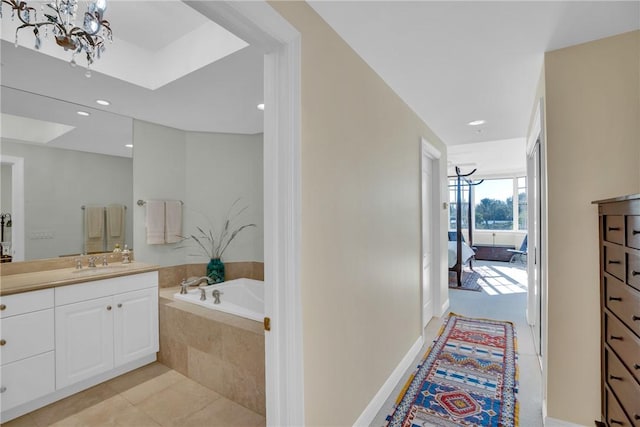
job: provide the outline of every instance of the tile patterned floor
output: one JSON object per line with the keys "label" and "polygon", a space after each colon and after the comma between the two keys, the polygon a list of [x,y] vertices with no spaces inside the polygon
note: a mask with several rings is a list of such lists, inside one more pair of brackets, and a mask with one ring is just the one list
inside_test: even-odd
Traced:
{"label": "tile patterned floor", "polygon": [[245,408],[159,363],[153,363],[32,412],[2,425],[2,427],[96,427],[101,426],[136,427],[204,427],[227,426],[257,427],[266,425],[264,417]]}

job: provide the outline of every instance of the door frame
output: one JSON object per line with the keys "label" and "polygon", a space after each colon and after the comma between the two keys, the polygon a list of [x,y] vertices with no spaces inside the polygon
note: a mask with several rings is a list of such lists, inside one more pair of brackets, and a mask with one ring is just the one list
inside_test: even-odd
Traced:
{"label": "door frame", "polygon": [[420,142],[420,172],[419,176],[420,202],[420,245],[421,249],[420,266],[420,313],[422,334],[424,340],[425,330],[422,326],[426,324],[431,319],[424,319],[423,307],[424,303],[423,286],[424,281],[422,260],[425,255],[425,250],[422,243],[423,219],[423,207],[425,204],[422,199],[422,176],[423,164],[427,161],[431,162],[432,167],[431,174],[432,178],[431,183],[431,199],[428,206],[431,211],[431,226],[432,246],[432,256],[433,256],[431,272],[431,295],[433,307],[433,315],[439,317],[446,311],[446,307],[441,303],[442,291],[440,260],[442,255],[441,240],[442,233],[440,204],[442,193],[440,160],[442,156],[441,151],[423,137]]}
{"label": "door frame", "polygon": [[[546,416],[547,363],[548,345],[548,273],[547,269],[548,261],[548,189],[546,163],[546,145],[544,99],[542,96],[538,101],[534,115],[529,137],[527,141],[526,151],[527,159],[538,145],[539,153],[539,168],[540,236],[536,253],[529,252],[529,257],[536,256],[540,280],[540,297],[541,301],[540,312],[540,325],[541,335],[540,343],[542,355],[541,361],[542,377],[542,396],[543,416]],[[529,290],[528,299],[527,320],[530,325],[535,324],[536,308],[535,294]],[[533,274],[533,263],[528,261],[528,275],[530,279],[530,287]],[[527,203],[530,210],[535,208],[532,203]]]}
{"label": "door frame", "polygon": [[24,158],[4,155],[0,155],[0,163],[11,166],[12,191],[11,198],[11,216],[12,220],[11,235],[11,251],[14,262],[25,260],[25,235],[24,194]]}
{"label": "door frame", "polygon": [[270,331],[265,333],[266,425],[304,425],[304,393],[302,327],[302,309],[300,285],[301,211],[300,103],[301,95],[301,35],[295,28],[265,1],[250,2],[224,1],[185,1],[185,3],[241,38],[264,53],[264,161],[264,250],[265,316],[270,318]]}

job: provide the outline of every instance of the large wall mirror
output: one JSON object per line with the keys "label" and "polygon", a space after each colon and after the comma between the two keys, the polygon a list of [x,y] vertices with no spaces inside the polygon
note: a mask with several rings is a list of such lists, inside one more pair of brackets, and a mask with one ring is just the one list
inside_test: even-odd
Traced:
{"label": "large wall mirror", "polygon": [[[51,39],[43,39],[41,51],[33,50],[33,34],[21,36],[18,48],[13,46],[15,31],[2,27],[2,134],[0,153],[3,165],[1,210],[11,212],[11,227],[5,227],[5,239],[16,261],[40,259],[95,252],[86,246],[86,208],[124,206],[123,242],[135,251],[135,260],[162,265],[176,265],[188,262],[208,262],[207,257],[188,248],[181,251],[170,244],[151,244],[146,233],[146,206],[137,200],[183,200],[182,224],[185,236],[197,232],[197,227],[221,225],[236,199],[248,209],[238,221],[259,225],[241,235],[224,255],[228,261],[263,261],[262,131],[264,115],[256,106],[263,103],[263,52],[227,31],[183,2],[153,2],[140,9],[135,2],[109,2],[108,18],[114,29],[114,41],[93,65],[90,78],[85,77],[86,61],[78,55],[76,68],[69,65],[71,53],[57,48]],[[137,28],[148,10],[154,10],[154,24],[167,30],[149,39]],[[105,251],[114,249],[109,242],[105,242]],[[110,101],[109,105],[99,104],[98,100]]]}
{"label": "large wall mirror", "polygon": [[[3,215],[10,215],[4,225],[3,251],[5,255],[14,255],[16,261],[73,255],[88,252],[86,239],[88,235],[86,215],[95,208],[104,208],[106,217],[107,208],[121,206],[124,221],[120,221],[121,230],[111,232],[123,243],[133,246],[132,215],[132,119],[127,117],[37,94],[2,86],[1,91],[2,129],[1,133],[2,177],[2,192],[1,209]],[[13,204],[14,192],[24,191],[24,209],[17,213]],[[16,159],[22,161],[22,171],[16,174]],[[109,246],[105,237],[103,250],[113,250]],[[22,233],[13,232],[22,228]]]}

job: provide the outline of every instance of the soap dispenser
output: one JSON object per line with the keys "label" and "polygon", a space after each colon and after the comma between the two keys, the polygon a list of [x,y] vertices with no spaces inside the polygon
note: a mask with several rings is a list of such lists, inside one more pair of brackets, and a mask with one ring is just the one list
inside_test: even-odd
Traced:
{"label": "soap dispenser", "polygon": [[131,262],[130,259],[130,252],[127,245],[125,243],[124,248],[122,251],[122,262],[123,264],[127,264]]}

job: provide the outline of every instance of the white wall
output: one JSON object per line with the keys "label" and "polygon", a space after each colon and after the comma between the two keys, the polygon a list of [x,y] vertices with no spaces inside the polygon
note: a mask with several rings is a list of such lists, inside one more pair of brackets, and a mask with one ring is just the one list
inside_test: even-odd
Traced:
{"label": "white wall", "polygon": [[[55,257],[60,255],[81,253],[83,249],[83,212],[80,206],[89,204],[104,205],[116,203],[127,205],[126,228],[126,237],[127,243],[131,242],[133,234],[132,219],[132,160],[127,158],[31,145],[2,139],[2,153],[5,155],[24,158],[25,235],[25,260]],[[51,239],[35,239],[34,233],[47,233]]]}
{"label": "white wall", "polygon": [[[183,235],[197,234],[196,226],[208,229],[210,224],[219,231],[230,207],[236,199],[241,198],[237,206],[249,208],[237,220],[236,224],[256,223],[258,227],[246,229],[238,235],[223,256],[223,261],[263,261],[263,208],[262,135],[245,135],[187,132],[150,123],[134,120],[134,200],[170,199],[183,201]],[[195,246],[179,249],[182,244],[147,245],[145,234],[145,208],[136,206],[134,220],[136,225],[134,233],[136,259],[164,266],[207,261],[205,256],[189,256],[200,253]]]}
{"label": "white wall", "polygon": [[[186,193],[185,200],[189,202],[185,208],[185,234],[196,234],[196,226],[206,228],[209,221],[218,232],[226,218],[230,206],[239,198],[235,212],[246,206],[246,210],[232,222],[236,226],[253,223],[257,226],[248,228],[237,235],[223,255],[224,261],[260,261],[264,260],[263,217],[263,155],[262,134],[252,135],[222,134],[186,132]],[[207,262],[206,257],[188,257],[194,251],[188,251],[187,258],[189,262]]]}

